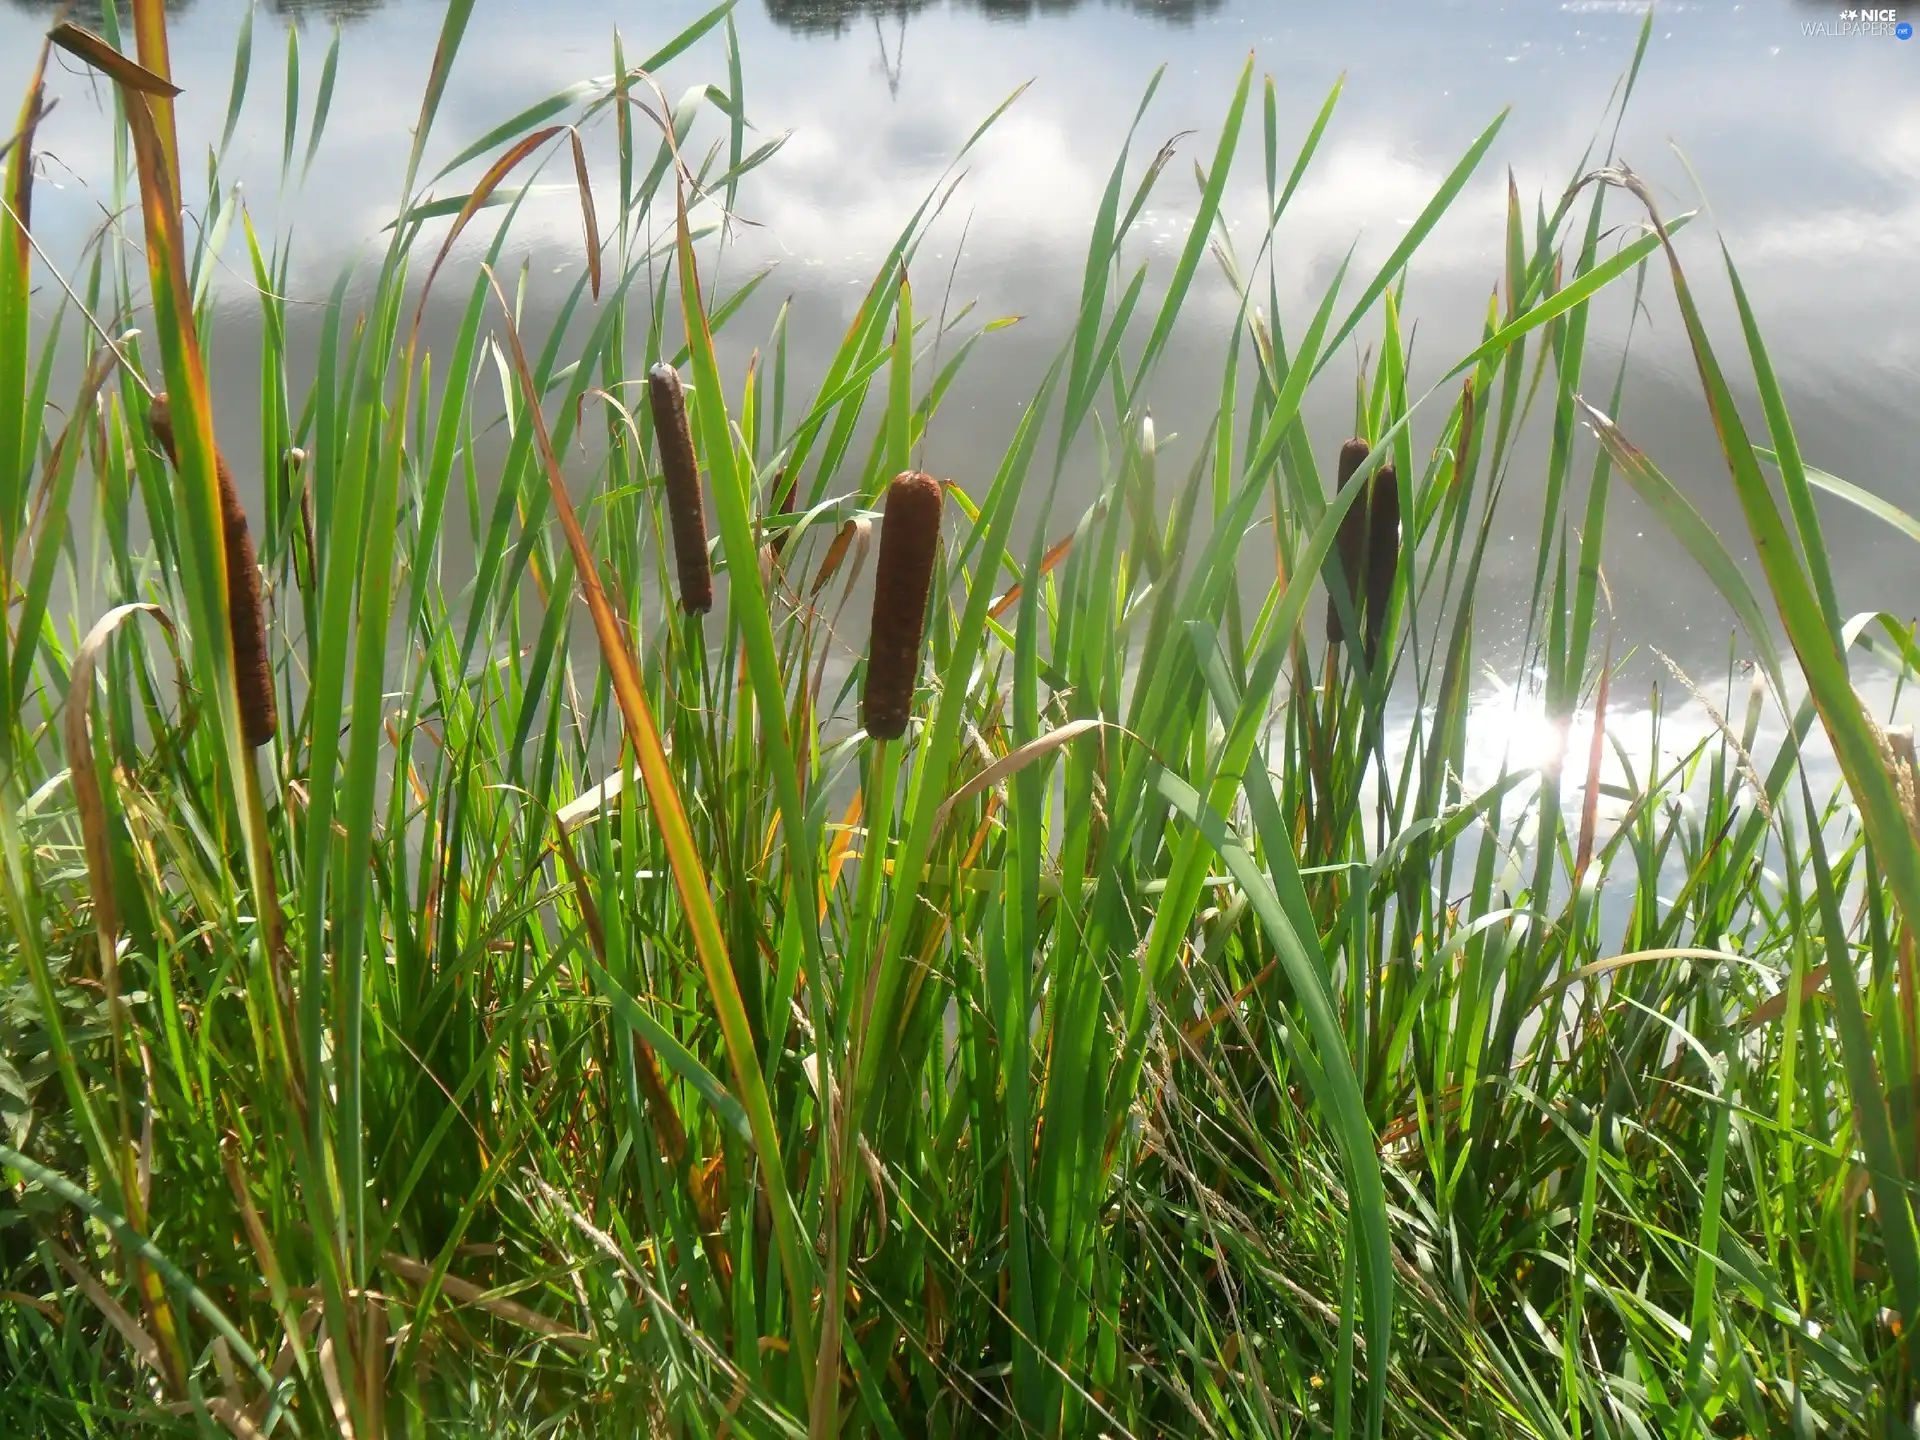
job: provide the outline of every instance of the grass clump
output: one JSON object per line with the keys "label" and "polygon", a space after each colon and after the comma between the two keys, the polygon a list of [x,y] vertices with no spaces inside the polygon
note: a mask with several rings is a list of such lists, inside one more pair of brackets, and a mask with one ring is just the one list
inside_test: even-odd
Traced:
{"label": "grass clump", "polygon": [[[1095,220],[1076,323],[989,475],[927,480],[915,452],[982,326],[934,365],[966,318],[917,317],[908,276],[940,193],[914,212],[810,394],[787,366],[785,317],[730,387],[712,341],[758,278],[722,299],[701,286],[702,223],[774,148],[749,149],[739,75],[678,121],[648,78],[709,32],[735,43],[723,10],[483,138],[447,168],[490,167],[452,199],[415,182],[470,6],[449,6],[389,247],[361,304],[334,288],[313,356],[287,354],[287,249],[246,237],[262,317],[259,589],[278,726],[260,727],[230,579],[230,483],[204,378],[211,223],[184,239],[160,4],[136,0],[134,36],[56,37],[114,77],[146,245],[96,249],[69,301],[44,301],[26,225],[38,82],[10,150],[0,252],[1,789],[0,1144],[0,1422],[17,1433],[908,1435],[1680,1435],[1897,1431],[1913,1414],[1917,1016],[1909,926],[1920,905],[1910,783],[1852,685],[1869,652],[1906,673],[1911,628],[1839,614],[1812,492],[1851,488],[1807,465],[1730,263],[1764,444],[1748,428],[1672,241],[1624,165],[1586,155],[1534,225],[1511,203],[1506,274],[1479,344],[1424,396],[1408,384],[1404,270],[1497,138],[1490,125],[1373,276],[1336,275],[1310,313],[1281,323],[1271,245],[1338,95],[1289,157],[1272,88],[1238,76],[1181,253],[1154,291],[1122,258],[1164,164],[1121,149]],[[1667,692],[1622,712],[1599,565],[1612,495],[1623,479],[1724,591],[1756,657],[1691,729]],[[1767,584],[1758,592],[1679,488],[1598,404],[1585,336],[1597,299],[1665,281],[1673,290]],[[1549,725],[1591,722],[1590,754],[1474,775],[1474,594],[1523,434],[1546,428],[1545,515],[1525,636]],[[1146,401],[1209,251],[1237,300],[1215,414],[1186,475],[1164,478]],[[497,274],[533,165],[555,156],[577,182],[592,262],[532,346]],[[1354,337],[1377,353],[1331,488],[1300,413],[1309,382]],[[1220,206],[1256,100],[1266,187],[1259,248],[1237,248]],[[872,653],[838,651],[834,620],[861,584],[879,518]],[[1334,574],[1341,663],[1306,640],[1321,574]],[[1058,479],[1080,446],[1098,449],[1099,493],[1069,515]],[[172,395],[172,472],[142,436],[146,394]],[[472,273],[448,255],[497,199],[506,213]],[[582,136],[606,130],[615,209],[602,217]],[[459,315],[445,348],[420,338],[431,286]],[[452,214],[450,233],[420,273],[422,227]],[[725,140],[692,164],[691,126],[711,122]],[[1816,731],[1844,777],[1816,791]],[[474,578],[450,589],[445,559],[470,548]]]}

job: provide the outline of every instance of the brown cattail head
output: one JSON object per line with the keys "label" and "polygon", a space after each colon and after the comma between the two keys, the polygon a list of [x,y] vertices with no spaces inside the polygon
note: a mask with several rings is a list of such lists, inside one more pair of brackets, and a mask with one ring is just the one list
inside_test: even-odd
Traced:
{"label": "brown cattail head", "polygon": [[876,739],[898,739],[906,730],[917,676],[925,617],[939,536],[943,500],[942,485],[924,473],[906,472],[891,482],[885,502],[875,580],[871,634],[863,704],[863,726]]}
{"label": "brown cattail head", "polygon": [[[1365,555],[1368,526],[1368,496],[1356,498],[1343,517],[1336,538],[1339,575],[1328,572],[1326,578],[1329,589],[1326,617],[1326,634],[1330,644],[1342,643],[1344,634],[1334,585],[1343,585],[1357,612],[1359,603],[1361,570]],[[1340,452],[1337,472],[1339,489],[1345,489],[1371,452],[1365,439],[1356,437],[1344,443]]]}
{"label": "brown cattail head", "polygon": [[649,397],[665,481],[666,497],[682,607],[688,614],[706,614],[712,607],[713,589],[698,468],[689,427],[683,390],[676,370],[663,362],[652,367],[648,376]]}
{"label": "brown cattail head", "polygon": [[[241,503],[231,471],[223,455],[216,449],[215,458],[226,562],[230,634],[243,735],[249,746],[262,747],[273,738],[277,725],[275,693],[266,640],[264,603],[246,513]],[[155,395],[148,412],[148,426],[171,463],[178,469],[178,453],[167,395]]]}
{"label": "brown cattail head", "polygon": [[1372,478],[1367,502],[1368,524],[1365,581],[1364,652],[1370,670],[1375,661],[1386,620],[1399,561],[1401,529],[1400,499],[1395,468],[1391,462],[1382,464]]}

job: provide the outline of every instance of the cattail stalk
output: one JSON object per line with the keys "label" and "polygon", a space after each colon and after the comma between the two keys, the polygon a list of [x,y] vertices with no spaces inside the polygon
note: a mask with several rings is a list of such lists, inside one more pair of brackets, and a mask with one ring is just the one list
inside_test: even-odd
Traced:
{"label": "cattail stalk", "polygon": [[[275,736],[277,722],[275,692],[266,639],[264,601],[247,517],[226,458],[215,448],[215,461],[226,562],[229,627],[243,736],[247,744],[258,749]],[[177,471],[180,462],[168,399],[164,393],[153,398],[148,413],[148,426]]]}
{"label": "cattail stalk", "polygon": [[687,614],[702,615],[712,609],[713,591],[700,481],[681,382],[676,370],[663,362],[654,366],[648,374],[648,392],[665,481],[666,497],[682,607]]}
{"label": "cattail stalk", "polygon": [[[1360,602],[1359,582],[1366,553],[1369,524],[1369,497],[1363,496],[1355,499],[1342,518],[1336,538],[1339,575],[1326,575],[1329,591],[1326,614],[1326,633],[1329,644],[1340,644],[1344,639],[1344,629],[1340,615],[1336,585],[1343,586],[1357,615]],[[1342,444],[1338,462],[1338,488],[1343,491],[1352,481],[1354,474],[1370,455],[1370,447],[1364,439],[1356,437]]]}
{"label": "cattail stalk", "polygon": [[896,739],[906,732],[917,677],[926,612],[939,536],[944,491],[939,483],[924,473],[904,472],[891,483],[885,501],[875,580],[871,634],[863,704],[863,724],[869,735],[877,739]]}

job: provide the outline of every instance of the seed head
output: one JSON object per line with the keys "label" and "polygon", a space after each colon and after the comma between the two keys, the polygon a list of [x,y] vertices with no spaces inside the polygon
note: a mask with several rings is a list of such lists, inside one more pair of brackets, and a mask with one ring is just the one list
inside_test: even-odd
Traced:
{"label": "seed head", "polygon": [[[1330,571],[1326,576],[1329,592],[1326,616],[1326,634],[1330,644],[1342,643],[1344,634],[1334,586],[1343,584],[1357,611],[1360,592],[1358,584],[1365,555],[1368,526],[1368,499],[1363,496],[1355,500],[1342,519],[1336,538],[1339,573],[1337,577]],[[1338,461],[1338,488],[1344,490],[1370,454],[1370,447],[1364,439],[1355,436],[1343,444]]]}
{"label": "seed head", "polygon": [[1368,519],[1367,552],[1364,564],[1366,598],[1364,648],[1369,670],[1374,665],[1386,620],[1399,561],[1401,529],[1400,500],[1395,467],[1390,462],[1381,465],[1372,478],[1367,503]]}
{"label": "seed head", "polygon": [[663,362],[651,368],[648,378],[649,397],[665,481],[666,497],[682,607],[689,614],[705,614],[712,606],[713,593],[700,482],[681,383],[676,370]]}
{"label": "seed head", "polygon": [[[266,640],[264,604],[247,517],[225,456],[216,449],[215,457],[226,562],[229,627],[243,735],[249,745],[258,748],[273,739],[277,726],[275,691]],[[155,395],[148,412],[148,426],[175,468],[180,464],[167,395]]]}
{"label": "seed head", "polygon": [[863,705],[863,722],[868,734],[877,739],[896,739],[906,731],[917,676],[926,610],[939,537],[943,498],[941,485],[925,473],[906,472],[891,482],[885,502],[875,580],[873,615]]}

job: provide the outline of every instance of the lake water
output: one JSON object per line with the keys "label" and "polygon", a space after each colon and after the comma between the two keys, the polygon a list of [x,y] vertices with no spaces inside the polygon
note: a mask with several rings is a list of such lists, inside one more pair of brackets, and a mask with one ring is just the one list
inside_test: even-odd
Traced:
{"label": "lake water", "polygon": [[[1169,66],[1136,152],[1192,129],[1140,228],[1171,265],[1192,206],[1191,160],[1209,154],[1246,53],[1277,83],[1288,154],[1340,73],[1347,81],[1331,130],[1280,232],[1283,310],[1296,330],[1341,256],[1357,242],[1355,272],[1371,273],[1462,152],[1503,105],[1513,112],[1468,191],[1413,262],[1406,311],[1418,323],[1417,360],[1434,375],[1475,342],[1498,273],[1509,168],[1530,215],[1536,195],[1552,205],[1592,136],[1634,45],[1643,12],[1627,2],[1300,5],[1257,0],[739,0],[748,119],[764,135],[793,132],[783,152],[742,186],[739,210],[753,225],[727,260],[722,285],[773,262],[778,270],[730,331],[733,373],[789,295],[796,375],[810,388],[892,238],[976,124],[1024,80],[1034,83],[970,158],[965,182],[924,251],[937,273],[915,275],[922,314],[948,287],[983,316],[1023,316],[979,348],[930,435],[928,467],[979,487],[1072,318],[1089,226],[1108,170],[1153,67]],[[1920,40],[1815,35],[1838,9],[1773,0],[1665,4],[1617,152],[1652,183],[1666,214],[1707,206],[1688,252],[1730,352],[1739,348],[1707,230],[1723,233],[1759,310],[1810,461],[1920,512],[1920,284]],[[420,0],[273,0],[257,14],[252,95],[224,173],[243,178],[258,225],[297,228],[296,298],[317,301],[350,257],[375,254],[394,207],[442,8]],[[708,1],[481,0],[435,130],[428,169],[528,103],[610,69],[615,27],[639,56],[702,12]],[[1749,552],[1662,277],[1656,277],[1633,352],[1621,422],[1745,554]],[[1674,542],[1618,487],[1606,557],[1623,641],[1653,643],[1710,672],[1724,665],[1731,619]],[[110,155],[98,88],[69,60],[53,76],[35,226],[54,254],[71,254],[102,215],[98,189]],[[1163,442],[1162,473],[1183,473],[1216,397],[1231,302],[1211,263],[1151,398]],[[204,155],[223,123],[241,0],[196,0],[172,7],[185,146]],[[1844,605],[1910,614],[1920,606],[1920,571],[1910,542],[1836,501],[1825,509]],[[278,199],[286,26],[299,27],[308,107],[333,23],[341,25],[339,81],[324,145],[298,196]],[[1524,608],[1536,552],[1539,486],[1517,472],[1480,618],[1498,658],[1502,619]],[[581,264],[577,208],[558,193],[531,205],[513,259],[529,259],[536,307],[570,284]],[[51,6],[37,0],[0,2],[0,97],[19,95]],[[224,342],[216,361],[222,435],[238,450],[250,445],[251,342]],[[1357,352],[1330,367],[1307,412],[1328,459],[1347,429]],[[723,45],[713,36],[666,69],[667,93],[727,76]],[[1250,230],[1259,211],[1258,106],[1227,207]],[[1592,396],[1605,402],[1626,305],[1596,317]],[[244,249],[233,243],[219,302],[245,332]]]}

